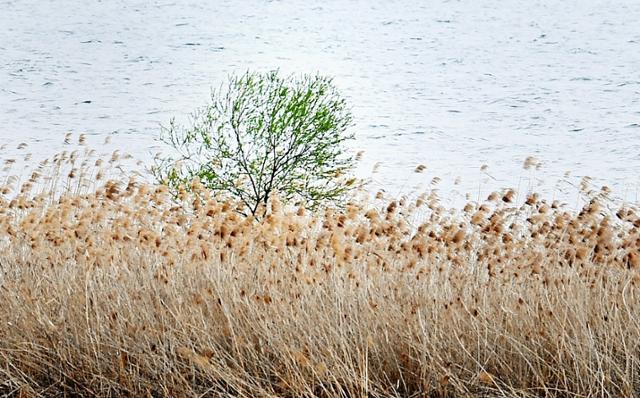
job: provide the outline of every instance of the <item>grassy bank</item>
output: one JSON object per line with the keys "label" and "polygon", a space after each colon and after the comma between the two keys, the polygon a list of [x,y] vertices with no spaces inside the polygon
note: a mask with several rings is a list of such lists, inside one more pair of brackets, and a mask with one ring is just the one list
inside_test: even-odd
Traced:
{"label": "grassy bank", "polygon": [[[414,200],[373,205],[353,204],[343,211],[312,213],[274,203],[269,216],[261,222],[238,215],[234,205],[197,190],[174,203],[164,188],[125,180],[102,183],[93,172],[84,175],[99,188],[68,189],[62,197],[52,194],[56,183],[33,175],[29,187],[6,189],[0,203],[0,394],[12,396],[313,397],[640,396],[640,256],[640,218],[631,208],[613,209],[605,191],[594,194],[584,209],[568,210],[531,196],[524,204],[514,204],[511,193],[494,195],[484,203],[470,204],[463,209],[444,210],[435,199],[424,196]],[[65,171],[61,180],[80,178]]]}

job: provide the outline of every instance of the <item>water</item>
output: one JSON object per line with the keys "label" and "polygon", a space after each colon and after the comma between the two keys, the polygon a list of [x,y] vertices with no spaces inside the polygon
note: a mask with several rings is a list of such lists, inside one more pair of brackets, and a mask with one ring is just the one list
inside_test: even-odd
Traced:
{"label": "water", "polygon": [[[291,1],[94,1],[0,0],[0,141],[10,145],[1,154],[6,157],[19,142],[27,142],[35,158],[58,150],[65,132],[86,133],[98,143],[109,134],[115,144],[144,159],[157,150],[158,126],[174,116],[183,121],[189,112],[206,101],[211,87],[220,84],[228,73],[279,68],[284,72],[318,72],[332,76],[352,105],[356,120],[357,148],[366,150],[359,172],[367,175],[375,162],[382,162],[373,182],[391,192],[408,192],[419,183],[428,184],[433,176],[443,177],[442,191],[484,193],[490,189],[511,186],[531,186],[557,196],[556,182],[569,170],[576,176],[589,175],[612,187],[620,196],[635,198],[639,179],[640,153],[640,3],[636,0],[606,1],[584,0],[556,1],[325,1],[321,2]],[[543,162],[541,171],[522,171],[522,161],[531,154]],[[416,164],[427,164],[427,174],[413,174]],[[484,163],[489,167],[486,175],[479,169]]]}

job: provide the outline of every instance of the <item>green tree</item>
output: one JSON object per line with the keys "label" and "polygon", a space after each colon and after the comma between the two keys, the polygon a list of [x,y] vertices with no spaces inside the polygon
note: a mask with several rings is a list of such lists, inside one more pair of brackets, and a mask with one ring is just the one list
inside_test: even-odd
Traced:
{"label": "green tree", "polygon": [[344,143],[354,138],[347,130],[353,119],[345,101],[339,94],[330,78],[314,75],[281,77],[276,70],[265,73],[248,72],[239,76],[230,76],[227,84],[212,92],[210,103],[193,114],[189,127],[178,125],[173,118],[161,131],[161,140],[172,147],[176,155],[158,161],[153,169],[156,179],[172,188],[187,187],[197,178],[206,189],[227,194],[246,205],[246,214],[264,215],[270,198],[276,193],[284,202],[297,202],[311,209],[323,205],[341,203],[348,191],[355,187],[355,179],[347,177],[355,161],[345,153]]}

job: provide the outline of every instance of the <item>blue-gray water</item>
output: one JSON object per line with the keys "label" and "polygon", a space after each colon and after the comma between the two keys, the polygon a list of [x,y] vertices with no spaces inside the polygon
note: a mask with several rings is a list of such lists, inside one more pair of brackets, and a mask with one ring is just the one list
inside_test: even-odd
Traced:
{"label": "blue-gray water", "polygon": [[[640,161],[640,0],[605,1],[585,0],[556,1],[476,0],[446,1],[212,1],[158,1],[0,0],[0,141],[10,144],[0,155],[7,156],[19,142],[28,142],[35,158],[59,150],[65,132],[88,133],[97,143],[110,134],[115,145],[143,158],[157,150],[158,125],[175,115],[180,119],[208,99],[209,90],[232,72],[278,68],[285,72],[318,72],[333,76],[352,105],[356,120],[357,148],[366,150],[361,172],[367,174],[375,162],[382,162],[374,180],[392,191],[408,191],[416,184],[440,175],[447,190],[458,175],[463,179],[456,189],[467,192],[520,184],[532,175],[522,170],[522,160],[532,154],[545,165],[532,176],[543,180],[539,189],[551,192],[565,171],[596,177],[627,198],[636,194]],[[427,174],[412,174],[417,164],[427,164]],[[492,178],[479,171],[485,163]]]}

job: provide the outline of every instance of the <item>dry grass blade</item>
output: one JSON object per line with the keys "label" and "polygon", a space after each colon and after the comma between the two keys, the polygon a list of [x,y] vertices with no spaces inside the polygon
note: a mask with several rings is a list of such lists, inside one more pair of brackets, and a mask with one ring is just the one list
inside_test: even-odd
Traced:
{"label": "dry grass blade", "polygon": [[7,177],[0,203],[0,394],[11,396],[211,396],[328,397],[585,396],[636,397],[640,388],[640,256],[640,216],[631,205],[612,212],[608,195],[596,193],[585,207],[574,213],[531,194],[520,207],[514,191],[490,195],[486,203],[470,203],[461,211],[447,211],[433,193],[374,206],[352,203],[346,209],[312,213],[275,202],[262,222],[239,215],[237,205],[204,191],[196,182],[177,199],[170,198],[165,187],[148,185],[137,179],[120,178],[103,164],[118,162],[119,152],[108,153],[108,162],[97,161],[89,151],[84,155],[71,153],[56,157],[50,173],[43,165],[24,190],[15,190],[21,181]]}

